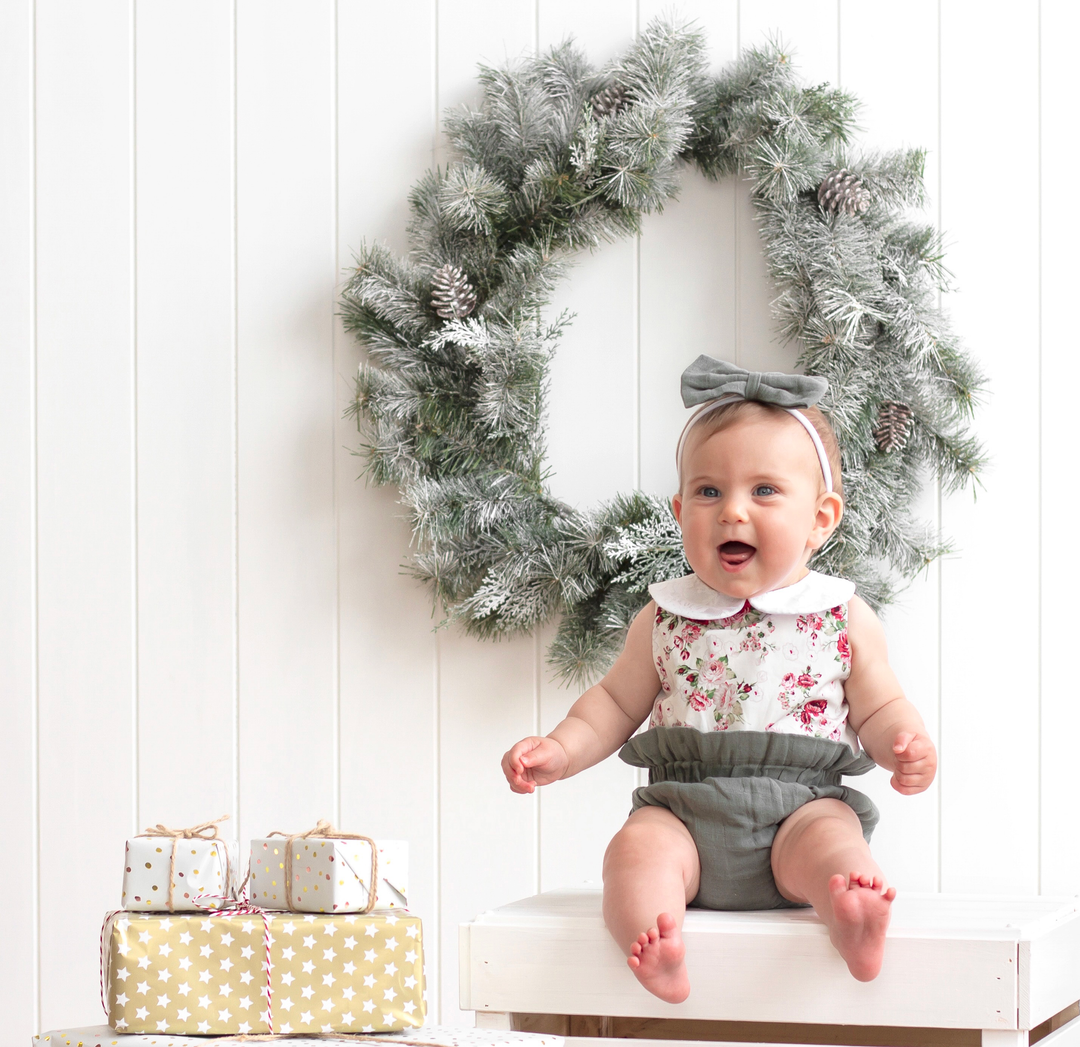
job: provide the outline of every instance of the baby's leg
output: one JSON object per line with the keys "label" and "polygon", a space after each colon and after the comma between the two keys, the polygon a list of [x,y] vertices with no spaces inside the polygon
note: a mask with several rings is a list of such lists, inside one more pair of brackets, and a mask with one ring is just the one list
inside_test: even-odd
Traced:
{"label": "baby's leg", "polygon": [[818,799],[805,804],[782,823],[773,844],[771,860],[776,884],[782,895],[793,901],[810,902],[829,929],[832,942],[846,962],[853,977],[868,982],[878,976],[882,963],[885,939],[895,889],[889,888],[862,835],[860,819],[848,805],[837,799]]}
{"label": "baby's leg", "polygon": [[681,927],[686,905],[698,892],[699,864],[696,846],[684,824],[666,808],[647,806],[636,810],[609,844],[604,861],[604,918],[610,933],[628,955],[628,964],[644,987],[666,1002],[679,1003],[689,995],[689,980],[685,965]]}

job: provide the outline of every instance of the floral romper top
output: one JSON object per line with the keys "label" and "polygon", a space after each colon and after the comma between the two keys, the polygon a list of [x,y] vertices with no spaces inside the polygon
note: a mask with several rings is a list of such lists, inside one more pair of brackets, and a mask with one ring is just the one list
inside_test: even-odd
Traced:
{"label": "floral romper top", "polygon": [[845,742],[858,754],[858,738],[848,724],[843,684],[850,674],[851,657],[847,633],[847,605],[856,587],[848,581],[811,571],[797,583],[743,601],[715,592],[694,575],[650,586],[657,607],[653,633],[653,654],[662,689],[655,702],[649,727],[690,727],[702,731],[750,730],[788,733]]}
{"label": "floral romper top", "polygon": [[648,769],[649,784],[634,790],[633,807],[664,806],[683,822],[694,841],[700,860],[700,888],[693,905],[716,909],[766,909],[798,905],[780,894],[771,871],[771,845],[781,823],[803,805],[817,799],[840,799],[856,812],[867,840],[878,819],[870,798],[842,783],[842,776],[864,774],[874,766],[849,724],[843,685],[852,668],[847,633],[848,604],[855,587],[845,580],[811,572],[795,584],[741,601],[713,591],[694,575],[649,586],[657,608],[653,631],[653,654],[661,685],[647,730],[632,736],[619,752],[628,764]]}

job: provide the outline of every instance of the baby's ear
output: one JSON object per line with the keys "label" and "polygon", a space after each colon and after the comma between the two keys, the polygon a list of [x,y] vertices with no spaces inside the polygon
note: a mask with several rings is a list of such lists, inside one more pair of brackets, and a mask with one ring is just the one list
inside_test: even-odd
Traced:
{"label": "baby's ear", "polygon": [[672,510],[677,522],[681,525],[681,512],[682,504],[681,491],[672,496],[671,503]]}
{"label": "baby's ear", "polygon": [[809,544],[815,549],[821,548],[839,525],[842,518],[844,509],[843,500],[840,495],[834,492],[827,492],[822,498],[817,511],[814,528],[810,535]]}

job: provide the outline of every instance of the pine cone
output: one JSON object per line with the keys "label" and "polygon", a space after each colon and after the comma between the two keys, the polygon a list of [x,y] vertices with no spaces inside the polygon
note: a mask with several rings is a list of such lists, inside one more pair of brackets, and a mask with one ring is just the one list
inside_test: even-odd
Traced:
{"label": "pine cone", "polygon": [[614,115],[626,108],[629,103],[629,97],[625,88],[617,84],[612,84],[599,91],[592,99],[592,108],[594,117],[598,119]]}
{"label": "pine cone", "polygon": [[838,212],[850,215],[863,211],[869,206],[870,198],[869,192],[858,176],[844,169],[838,169],[828,174],[819,187],[817,195],[819,204],[826,213],[834,214]]}
{"label": "pine cone", "polygon": [[876,444],[880,450],[887,453],[904,448],[908,440],[913,412],[908,405],[894,401],[883,401],[879,409],[877,426],[873,430],[873,436]]}
{"label": "pine cone", "polygon": [[476,307],[476,294],[463,269],[448,262],[433,273],[432,280],[432,305],[441,319],[460,319],[469,315]]}

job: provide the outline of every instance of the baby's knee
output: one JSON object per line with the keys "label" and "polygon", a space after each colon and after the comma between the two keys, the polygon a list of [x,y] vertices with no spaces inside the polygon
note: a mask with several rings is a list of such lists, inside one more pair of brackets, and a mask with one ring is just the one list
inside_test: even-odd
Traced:
{"label": "baby's knee", "polygon": [[632,862],[655,849],[657,843],[655,831],[649,827],[628,823],[614,835],[606,850],[603,862],[605,873],[612,864],[623,865],[628,862]]}
{"label": "baby's knee", "polygon": [[609,843],[604,859],[605,872],[613,866],[625,868],[628,864],[655,863],[659,855],[666,855],[673,859],[683,860],[696,859],[696,847],[689,832],[683,823],[671,812],[663,808],[650,806],[640,809],[633,814]]}
{"label": "baby's knee", "polygon": [[794,843],[819,842],[827,838],[845,838],[850,836],[862,839],[862,824],[856,812],[847,804],[836,798],[820,798],[810,801],[798,809],[781,824],[774,843],[774,852],[779,844],[780,850]]}

